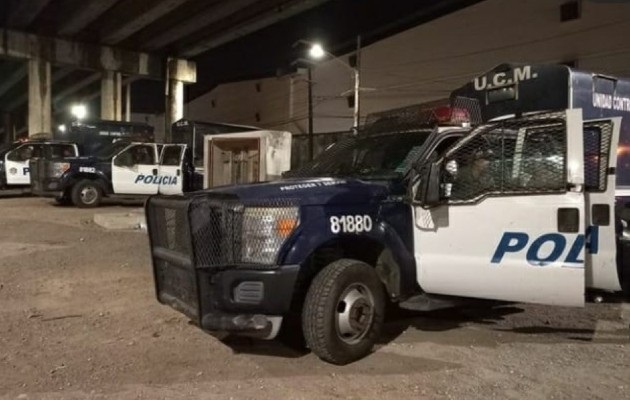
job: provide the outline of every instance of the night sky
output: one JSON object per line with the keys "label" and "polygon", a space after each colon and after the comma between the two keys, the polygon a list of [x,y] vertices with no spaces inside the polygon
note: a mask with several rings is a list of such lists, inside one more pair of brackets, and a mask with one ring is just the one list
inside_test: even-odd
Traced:
{"label": "night sky", "polygon": [[[193,59],[197,62],[198,82],[187,88],[186,101],[190,101],[206,93],[220,83],[274,76],[279,69],[288,68],[291,62],[300,56],[300,49],[293,48],[293,44],[299,40],[316,40],[324,43],[329,51],[337,55],[345,54],[355,48],[357,35],[361,34],[363,46],[368,45],[383,38],[480,1],[481,0],[393,0],[388,2],[381,0],[332,0],[319,7],[278,23],[203,54]],[[162,82],[141,81],[134,83],[133,109],[138,112],[162,112],[164,108],[162,97],[164,87]]]}

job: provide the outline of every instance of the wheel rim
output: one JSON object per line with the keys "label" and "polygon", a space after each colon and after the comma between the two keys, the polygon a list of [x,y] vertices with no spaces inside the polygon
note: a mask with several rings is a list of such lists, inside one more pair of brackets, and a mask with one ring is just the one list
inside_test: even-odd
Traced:
{"label": "wheel rim", "polygon": [[93,186],[87,186],[83,188],[82,189],[80,193],[81,199],[84,204],[93,204],[96,200],[98,197],[98,190]]}
{"label": "wheel rim", "polygon": [[338,337],[343,341],[349,344],[355,344],[362,340],[368,333],[374,318],[374,297],[371,291],[365,285],[358,283],[354,283],[346,288],[339,297],[336,309],[336,329]]}

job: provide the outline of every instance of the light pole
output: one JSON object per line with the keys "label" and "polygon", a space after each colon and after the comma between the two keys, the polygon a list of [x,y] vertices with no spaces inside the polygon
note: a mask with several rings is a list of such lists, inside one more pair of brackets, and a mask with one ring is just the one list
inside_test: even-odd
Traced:
{"label": "light pole", "polygon": [[353,92],[354,92],[353,130],[356,135],[358,131],[360,116],[360,98],[359,94],[360,90],[360,61],[361,37],[357,36],[356,62],[354,66],[349,65],[349,64],[325,50],[321,44],[313,42],[301,41],[300,42],[310,45],[309,54],[310,58],[317,60],[324,58],[325,56],[338,62],[338,63],[351,70],[353,74],[354,86]]}

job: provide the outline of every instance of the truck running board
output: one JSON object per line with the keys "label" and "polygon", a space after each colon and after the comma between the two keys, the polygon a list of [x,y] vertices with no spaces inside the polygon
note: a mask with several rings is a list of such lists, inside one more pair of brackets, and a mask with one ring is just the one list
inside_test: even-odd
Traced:
{"label": "truck running board", "polygon": [[454,307],[465,303],[465,299],[440,297],[425,294],[421,294],[412,297],[400,303],[399,302],[399,307],[404,309],[416,311],[430,311],[447,308]]}

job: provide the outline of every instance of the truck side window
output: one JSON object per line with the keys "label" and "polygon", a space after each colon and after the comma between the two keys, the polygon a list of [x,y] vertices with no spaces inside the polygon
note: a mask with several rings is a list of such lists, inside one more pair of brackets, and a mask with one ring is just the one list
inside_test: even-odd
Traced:
{"label": "truck side window", "polygon": [[583,137],[585,185],[586,192],[601,192],[606,191],[608,168],[611,146],[612,130],[610,124],[598,123],[585,127]]}
{"label": "truck side window", "polygon": [[168,166],[179,166],[181,157],[181,148],[178,146],[166,146],[163,150],[162,161],[161,165]]}
{"label": "truck side window", "polygon": [[73,157],[77,156],[74,146],[70,145],[48,145],[49,151],[48,158],[52,159],[56,159],[68,157]]}
{"label": "truck side window", "polygon": [[518,189],[529,192],[559,191],[564,189],[565,175],[565,149],[564,136],[555,134],[552,127],[527,131],[523,145],[521,154],[515,154],[515,159],[520,156],[520,162],[521,170],[512,172],[513,179],[512,184]]}
{"label": "truck side window", "polygon": [[475,200],[481,195],[493,192],[497,190],[496,184],[492,172],[493,166],[491,165],[495,160],[495,155],[493,150],[487,139],[483,137],[477,137],[458,150],[455,154],[450,155],[449,159],[457,162],[458,167],[452,178],[453,184],[451,194],[451,200],[460,201]]}
{"label": "truck side window", "polygon": [[458,166],[452,178],[452,185],[450,203],[458,203],[475,201],[486,195],[508,195],[557,193],[565,191],[566,152],[565,127],[563,123],[549,123],[538,126],[519,126],[512,122],[516,126],[502,125],[475,137],[450,154],[447,161],[455,160]]}
{"label": "truck side window", "polygon": [[461,139],[461,136],[452,136],[443,139],[434,149],[431,153],[429,157],[432,160],[436,160],[440,158],[445,152],[447,150],[451,147],[458,141]]}
{"label": "truck side window", "polygon": [[19,147],[11,152],[6,156],[9,161],[19,162],[23,162],[28,160],[34,157],[39,157],[39,146],[31,145],[24,145]]}
{"label": "truck side window", "polygon": [[127,150],[130,152],[133,165],[150,165],[155,164],[155,152],[153,146],[147,145],[137,145]]}

